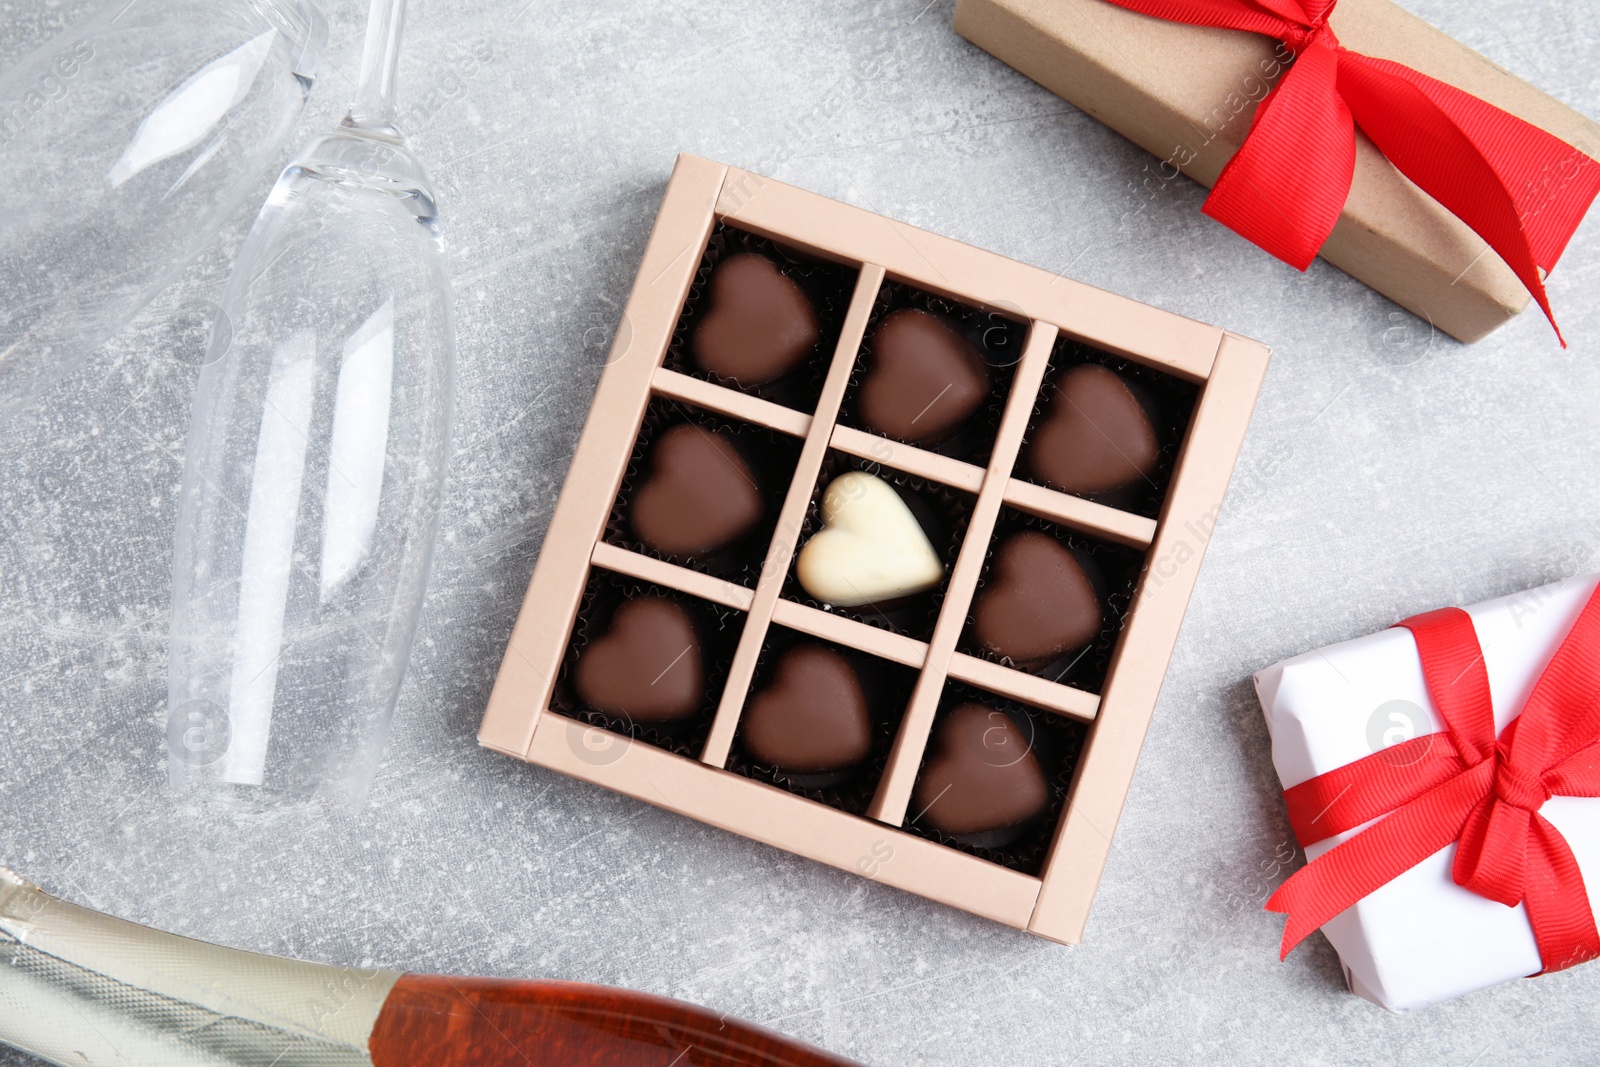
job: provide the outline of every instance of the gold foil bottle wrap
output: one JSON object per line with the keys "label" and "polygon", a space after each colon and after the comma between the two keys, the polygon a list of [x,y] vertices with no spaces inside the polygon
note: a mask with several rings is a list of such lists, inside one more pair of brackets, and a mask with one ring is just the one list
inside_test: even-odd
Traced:
{"label": "gold foil bottle wrap", "polygon": [[224,948],[145,928],[66,903],[0,868],[0,1040],[55,1063],[77,1067],[371,1067],[367,1042],[379,1011],[398,975],[392,972],[325,966]]}

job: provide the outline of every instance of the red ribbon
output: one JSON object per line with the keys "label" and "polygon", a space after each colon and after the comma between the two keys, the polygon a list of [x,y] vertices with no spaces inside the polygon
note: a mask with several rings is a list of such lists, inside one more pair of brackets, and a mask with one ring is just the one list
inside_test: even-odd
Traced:
{"label": "red ribbon", "polygon": [[1290,788],[1285,793],[1291,824],[1302,846],[1378,821],[1314,860],[1284,883],[1267,903],[1266,910],[1288,914],[1280,959],[1313,931],[1373,891],[1452,843],[1458,845],[1452,875],[1457,884],[1506,906],[1525,905],[1546,973],[1600,957],[1600,940],[1581,873],[1566,840],[1537,812],[1550,796],[1600,797],[1600,592],[1597,588],[1533,689],[1519,716],[1496,738],[1490,688],[1471,616],[1455,607],[1420,615],[1397,624],[1413,632],[1430,695],[1447,727],[1443,732],[1414,738]]}
{"label": "red ribbon", "polygon": [[1547,132],[1469,94],[1398,63],[1345,50],[1326,22],[1337,0],[1109,0],[1119,6],[1166,20],[1259,33],[1284,41],[1297,57],[1288,72],[1258,107],[1246,140],[1218,177],[1203,212],[1292,266],[1305,271],[1338,220],[1349,191],[1355,162],[1357,125],[1402,173],[1480,235],[1521,279],[1555,328],[1542,278],[1556,263],[1600,188],[1600,169],[1589,156]]}

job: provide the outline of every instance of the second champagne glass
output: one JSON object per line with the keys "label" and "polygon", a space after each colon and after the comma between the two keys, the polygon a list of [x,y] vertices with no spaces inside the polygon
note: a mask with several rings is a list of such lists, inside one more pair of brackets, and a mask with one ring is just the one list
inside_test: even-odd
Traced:
{"label": "second champagne glass", "polygon": [[372,0],[357,100],[337,130],[307,146],[282,174],[250,232],[230,279],[194,400],[176,537],[169,657],[169,769],[174,786],[261,806],[322,796],[352,807],[363,803],[384,743],[422,605],[448,460],[455,359],[452,301],[432,189],[394,126],[394,89],[404,12],[404,0]]}

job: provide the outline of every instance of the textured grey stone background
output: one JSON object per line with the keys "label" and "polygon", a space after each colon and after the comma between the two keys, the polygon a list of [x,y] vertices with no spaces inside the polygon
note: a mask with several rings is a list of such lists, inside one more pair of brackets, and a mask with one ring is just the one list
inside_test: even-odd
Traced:
{"label": "textured grey stone background", "polygon": [[[1199,215],[1204,190],[1183,180],[1149,191],[1154,160],[951,33],[949,0],[771,4],[416,0],[401,81],[414,146],[440,185],[459,309],[459,428],[441,548],[393,743],[370,810],[359,817],[220,818],[177,808],[164,791],[163,706],[169,557],[187,409],[209,310],[254,209],[82,373],[50,393],[38,420],[0,432],[0,859],[62,895],[120,916],[232,945],[326,961],[621,984],[711,1005],[874,1064],[1593,1062],[1600,1058],[1600,965],[1498,988],[1410,1017],[1394,1017],[1344,992],[1334,954],[1319,937],[1279,964],[1280,920],[1259,907],[1284,874],[1274,859],[1289,838],[1249,673],[1284,656],[1370,631],[1420,609],[1496,596],[1589,568],[1600,542],[1600,222],[1581,230],[1550,286],[1571,349],[1563,351],[1535,312],[1470,348],[1454,343],[1324,263],[1298,275]],[[474,730],[676,151],[728,161],[1272,343],[1277,354],[1179,644],[1084,945],[1059,947],[478,749]],[[1417,12],[1580,110],[1600,117],[1600,33],[1594,0],[1411,0]],[[333,122],[350,96],[365,4],[331,1],[332,60],[295,143]],[[88,8],[77,0],[0,0],[0,69]],[[461,59],[476,47],[493,55],[463,80]]]}

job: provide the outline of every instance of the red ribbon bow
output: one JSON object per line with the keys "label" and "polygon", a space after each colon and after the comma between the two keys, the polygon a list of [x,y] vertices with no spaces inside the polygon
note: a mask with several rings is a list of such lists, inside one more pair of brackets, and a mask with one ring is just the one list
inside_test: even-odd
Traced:
{"label": "red ribbon bow", "polygon": [[1355,162],[1357,125],[1400,171],[1482,237],[1516,273],[1555,328],[1541,273],[1551,271],[1600,188],[1600,169],[1589,156],[1547,132],[1469,94],[1398,63],[1345,50],[1327,23],[1337,0],[1109,0],[1122,7],[1166,20],[1259,33],[1284,41],[1298,58],[1258,107],[1248,137],[1218,177],[1203,212],[1294,267],[1305,271],[1337,222],[1349,192]]}
{"label": "red ribbon bow", "polygon": [[1451,843],[1458,844],[1452,875],[1457,884],[1508,906],[1525,904],[1546,973],[1600,957],[1600,941],[1581,874],[1566,840],[1537,811],[1550,796],[1600,797],[1600,592],[1597,588],[1533,689],[1519,716],[1496,738],[1491,696],[1482,654],[1469,614],[1453,607],[1420,615],[1397,624],[1412,631],[1430,694],[1447,727],[1443,732],[1414,738],[1290,788],[1284,793],[1294,831],[1303,847],[1378,819],[1372,826],[1320,856],[1285,882],[1266,904],[1267,910],[1288,914],[1280,959],[1313,931],[1362,898]]}

